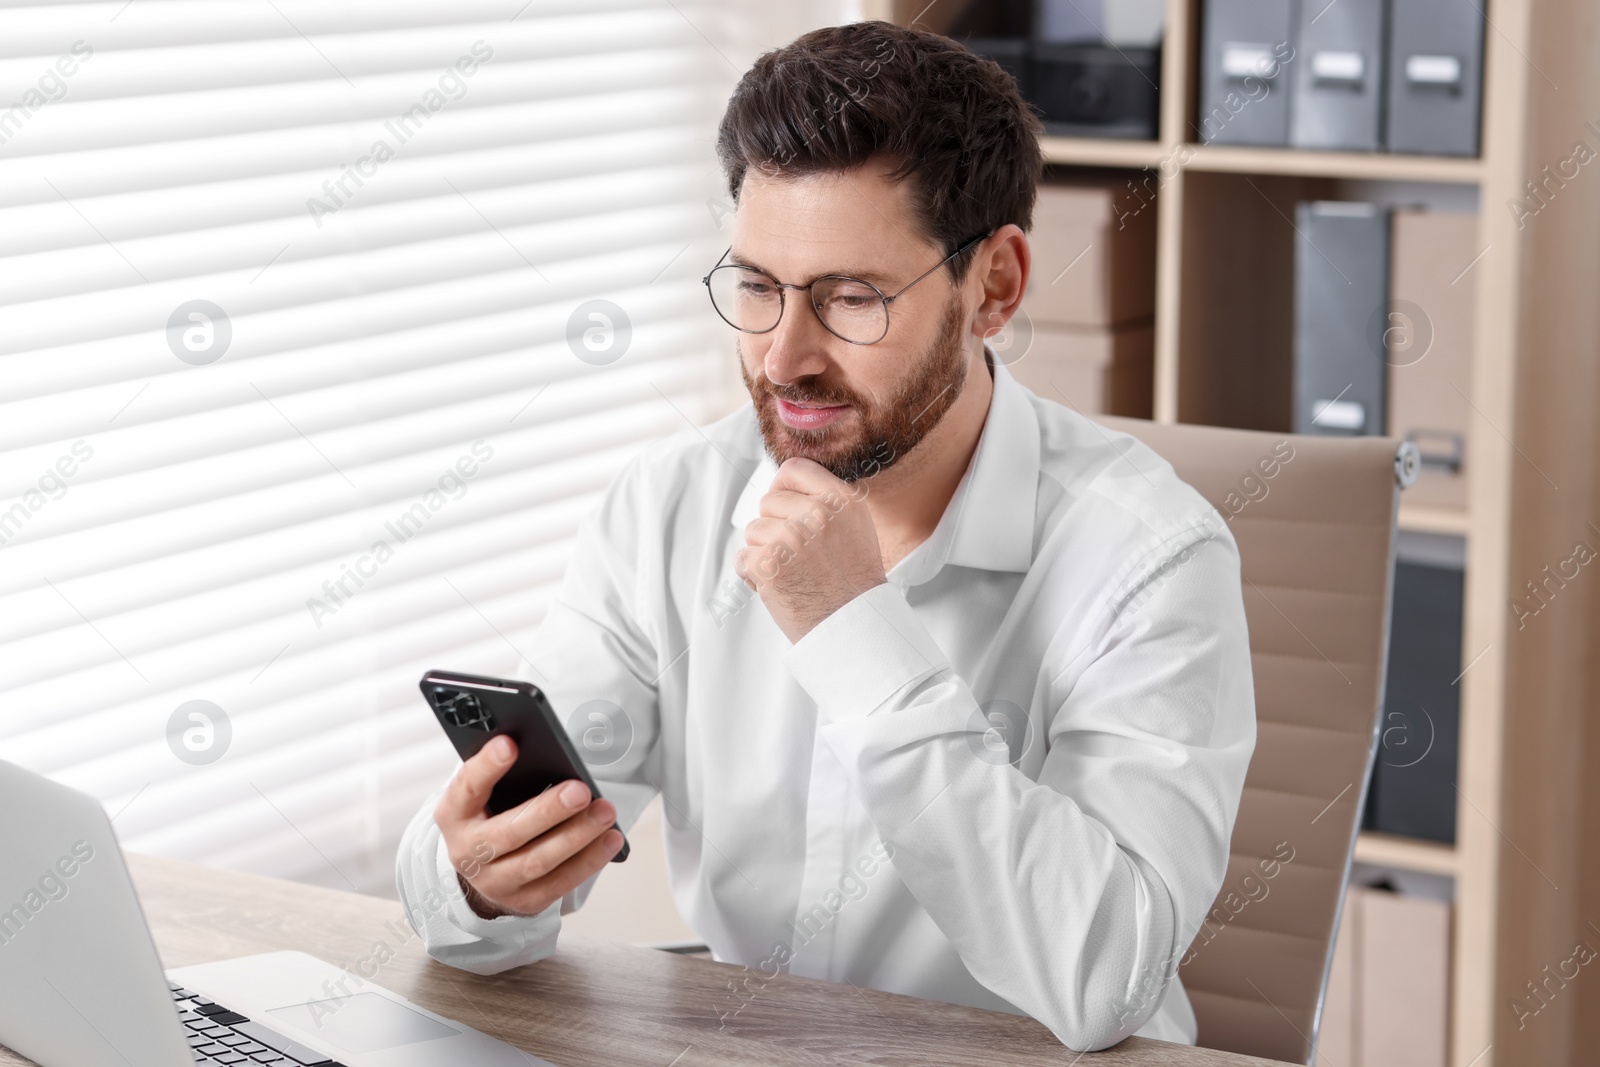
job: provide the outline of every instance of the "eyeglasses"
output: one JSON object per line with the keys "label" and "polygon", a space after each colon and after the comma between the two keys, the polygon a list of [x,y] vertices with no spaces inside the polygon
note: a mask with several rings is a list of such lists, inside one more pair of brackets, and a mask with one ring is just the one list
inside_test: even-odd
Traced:
{"label": "eyeglasses", "polygon": [[786,289],[809,292],[811,305],[824,327],[835,336],[851,344],[870,345],[882,340],[889,330],[889,305],[910,288],[992,234],[992,230],[971,239],[891,296],[865,280],[837,275],[824,275],[805,286],[778,282],[762,272],[742,265],[722,263],[732,249],[727,250],[703,280],[717,314],[732,327],[748,334],[764,334],[776,329],[783,313]]}

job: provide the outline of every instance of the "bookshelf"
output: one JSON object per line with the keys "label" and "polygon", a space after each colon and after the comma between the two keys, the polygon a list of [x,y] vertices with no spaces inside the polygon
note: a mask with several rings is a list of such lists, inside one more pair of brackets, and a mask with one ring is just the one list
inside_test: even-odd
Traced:
{"label": "bookshelf", "polygon": [[1376,832],[1364,832],[1359,835],[1355,852],[1357,862],[1453,877],[1458,873],[1457,853],[1454,846]]}
{"label": "bookshelf", "polygon": [[1194,171],[1465,184],[1477,184],[1482,173],[1481,160],[1469,159],[1228,146],[1183,142],[1170,147],[1157,142],[1075,138],[1047,135],[1040,140],[1046,163],[1054,165],[1153,169],[1183,159],[1182,169]]}
{"label": "bookshelf", "polygon": [[1425,533],[1433,533],[1467,537],[1471,526],[1470,515],[1465,511],[1446,508],[1409,505],[1402,503],[1398,520],[1401,528]]}
{"label": "bookshelf", "polygon": [[1200,171],[1399,181],[1415,181],[1468,184],[1478,182],[1481,172],[1481,162],[1475,159],[1441,158],[1373,153],[1358,153],[1196,144],[1188,146],[1193,154],[1185,169]]}
{"label": "bookshelf", "polygon": [[1056,136],[1046,136],[1041,139],[1041,147],[1047,163],[1066,165],[1144,169],[1153,169],[1161,164],[1164,154],[1163,146],[1158,143],[1105,139],[1071,138]]}
{"label": "bookshelf", "polygon": [[[1198,99],[1199,0],[1167,0],[1158,140],[1151,142],[1045,137],[1043,151],[1052,166],[1155,172],[1157,221],[1154,418],[1286,431],[1293,203],[1304,198],[1363,198],[1385,182],[1407,191],[1475,197],[1483,255],[1468,276],[1476,290],[1468,511],[1401,505],[1402,528],[1464,537],[1467,557],[1456,846],[1363,832],[1356,859],[1454,878],[1449,1062],[1455,1067],[1586,1063],[1600,1042],[1600,979],[1574,979],[1521,1027],[1513,1002],[1531,1002],[1528,984],[1570,956],[1579,940],[1599,948],[1600,828],[1600,569],[1569,582],[1523,630],[1509,604],[1580,540],[1600,552],[1600,273],[1600,163],[1565,181],[1532,220],[1508,209],[1583,143],[1600,150],[1600,10],[1579,0],[1487,0],[1481,157],[1474,159],[1198,145],[1188,141]],[[867,0],[865,14],[944,32],[969,7],[958,0]],[[1250,321],[1254,337],[1241,340],[1238,321]]]}

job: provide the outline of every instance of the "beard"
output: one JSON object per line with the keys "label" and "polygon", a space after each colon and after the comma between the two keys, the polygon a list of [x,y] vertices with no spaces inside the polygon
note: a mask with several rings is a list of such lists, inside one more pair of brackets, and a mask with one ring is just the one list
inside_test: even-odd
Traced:
{"label": "beard", "polygon": [[[967,354],[961,340],[964,317],[959,299],[952,298],[947,304],[936,339],[927,354],[894,385],[882,403],[814,374],[780,387],[763,376],[752,378],[740,349],[738,362],[742,378],[754,404],[766,450],[777,465],[796,457],[810,458],[846,483],[874,475],[909,454],[952,407],[964,387],[967,370]],[[854,417],[817,429],[795,429],[781,422],[773,396],[794,403],[832,406],[848,404]]]}

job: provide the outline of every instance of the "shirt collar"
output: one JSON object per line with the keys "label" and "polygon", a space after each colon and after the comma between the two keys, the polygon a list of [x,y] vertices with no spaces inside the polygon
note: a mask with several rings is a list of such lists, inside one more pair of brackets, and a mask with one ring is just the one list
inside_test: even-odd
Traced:
{"label": "shirt collar", "polygon": [[[1040,454],[1039,426],[1026,390],[990,352],[994,384],[990,407],[974,455],[933,534],[896,566],[890,576],[914,586],[930,579],[946,564],[996,571],[1025,572],[1031,567]],[[757,469],[746,484],[729,519],[738,530],[760,515],[760,502],[777,474],[777,466],[763,449]]]}

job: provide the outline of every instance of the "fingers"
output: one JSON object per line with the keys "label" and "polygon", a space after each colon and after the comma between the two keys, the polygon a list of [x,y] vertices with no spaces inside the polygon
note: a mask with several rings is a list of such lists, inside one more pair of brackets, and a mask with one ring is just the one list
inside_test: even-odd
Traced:
{"label": "fingers", "polygon": [[750,548],[760,548],[780,541],[789,542],[796,539],[794,530],[783,520],[772,517],[760,517],[747,524],[745,528],[746,545]]}
{"label": "fingers", "polygon": [[[580,780],[562,782],[504,812],[489,817],[485,809],[493,789],[514,762],[516,746],[508,737],[498,736],[462,764],[442,794],[434,813],[453,865],[469,880],[474,880],[485,866],[510,854],[592,806],[590,790]],[[615,820],[615,807],[600,800],[608,813],[606,826]]]}
{"label": "fingers", "polygon": [[819,493],[829,488],[842,489],[846,484],[817,462],[804,457],[791,457],[781,464],[771,485],[771,490],[791,490],[805,494]]}
{"label": "fingers", "polygon": [[829,490],[816,497],[789,491],[771,491],[762,498],[760,516],[745,526],[746,543],[754,545],[769,541],[779,532],[801,544],[819,534],[838,515],[850,505],[850,500],[842,494]]}
{"label": "fingers", "polygon": [[[480,810],[475,818],[447,826],[441,823],[441,828],[452,863],[470,880],[475,879],[482,868],[510,854],[562,824],[591,804],[591,794],[582,781],[570,780],[552,787],[519,805],[492,817]],[[615,808],[605,801],[596,801],[606,805],[614,822]]]}
{"label": "fingers", "polygon": [[583,781],[565,781],[498,815],[489,816],[485,809],[493,789],[515,761],[515,744],[504,736],[494,738],[461,766],[444,791],[434,813],[453,866],[481,897],[500,909],[535,915],[603,868],[620,849],[624,835],[613,829],[618,814],[611,801],[594,798]]}
{"label": "fingers", "polygon": [[740,578],[752,589],[758,589],[757,579],[752,570],[759,550],[748,548],[737,550],[733,562],[735,574]]}
{"label": "fingers", "polygon": [[790,492],[769,492],[762,500],[762,515],[745,526],[746,547],[735,555],[735,572],[754,587],[774,577],[777,570],[794,558],[824,530],[830,521],[848,503],[835,493],[821,499]]}
{"label": "fingers", "polygon": [[527,914],[538,914],[585,882],[605,867],[621,848],[625,837],[619,830],[604,828],[598,836],[540,880],[511,898],[512,907]]}
{"label": "fingers", "polygon": [[760,590],[762,584],[772,581],[785,564],[794,559],[797,553],[791,546],[781,523],[773,519],[756,519],[746,527],[747,546],[736,553],[734,561],[735,573],[754,589]]}
{"label": "fingers", "polygon": [[589,791],[581,781],[572,780],[555,786],[534,798],[489,820],[484,826],[497,848],[496,855],[508,857],[532,844],[559,833],[570,833],[574,823],[590,817],[608,827],[616,820],[616,808],[611,802],[602,798],[591,799]]}
{"label": "fingers", "polygon": [[492,739],[477,753],[463,763],[447,786],[435,811],[435,820],[446,833],[453,826],[481,817],[494,787],[515,762],[516,744],[504,735]]}
{"label": "fingers", "polygon": [[507,854],[493,865],[492,880],[503,881],[513,890],[538,882],[548,876],[613,826],[617,815],[615,808],[608,800],[598,800],[587,809],[575,815],[516,850]]}
{"label": "fingers", "polygon": [[587,809],[571,817],[518,850],[486,863],[475,877],[467,878],[476,891],[496,906],[523,914],[537,914],[603,868],[620,849],[623,835],[612,828],[617,814],[609,801],[597,800]]}
{"label": "fingers", "polygon": [[826,511],[825,505],[815,496],[792,490],[773,488],[764,495],[760,502],[760,516],[783,520],[815,510]]}

